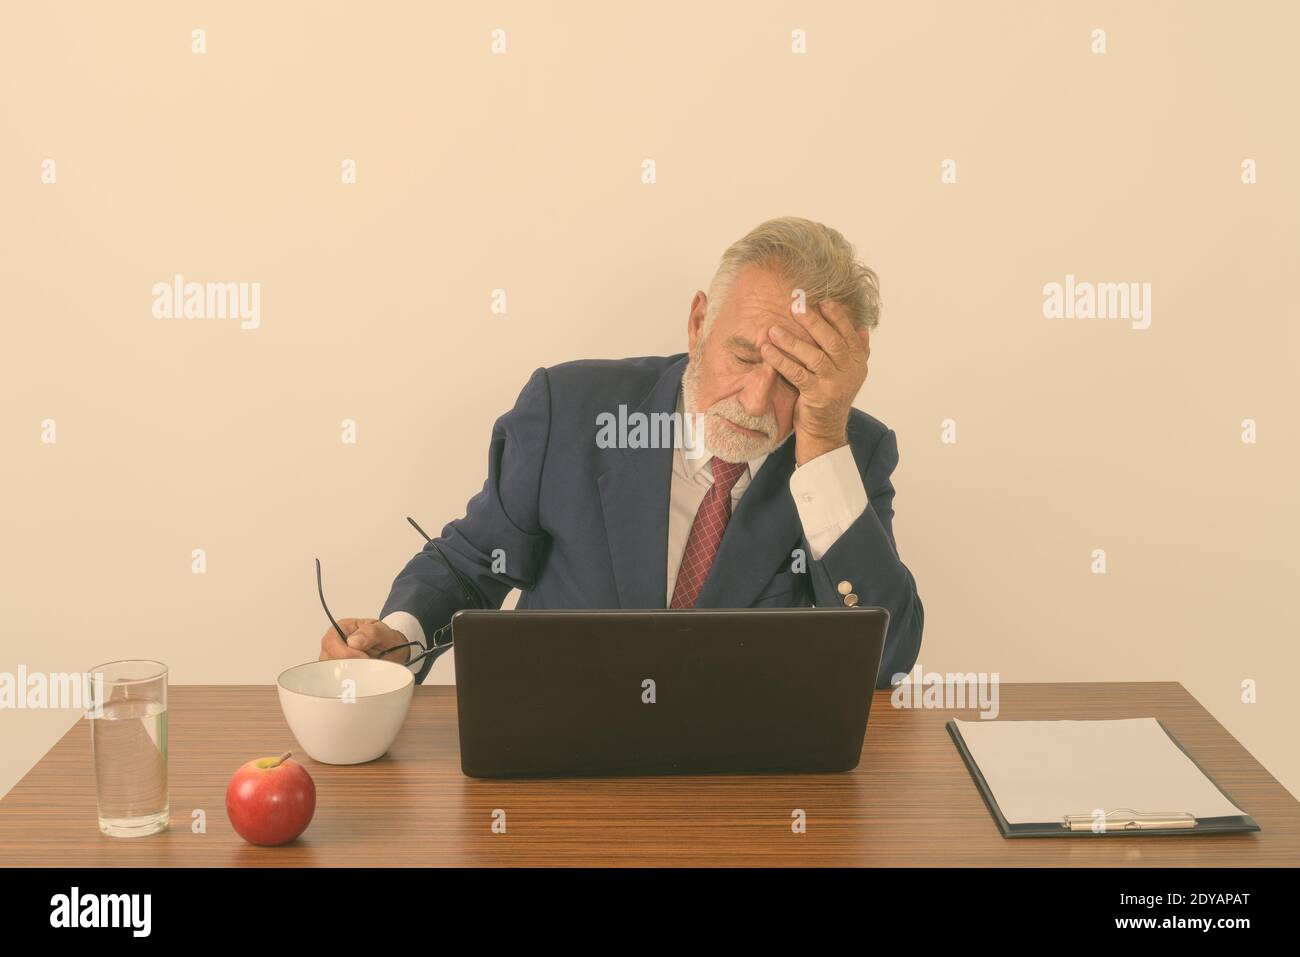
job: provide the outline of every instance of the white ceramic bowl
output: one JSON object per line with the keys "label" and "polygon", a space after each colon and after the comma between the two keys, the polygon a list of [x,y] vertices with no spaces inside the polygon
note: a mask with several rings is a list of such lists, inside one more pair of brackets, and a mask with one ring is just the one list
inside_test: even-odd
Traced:
{"label": "white ceramic bowl", "polygon": [[297,741],[311,758],[327,764],[358,764],[381,757],[396,739],[408,712],[414,689],[414,673],[404,665],[376,659],[339,659],[308,662],[285,670],[277,680],[279,697],[284,715]]}

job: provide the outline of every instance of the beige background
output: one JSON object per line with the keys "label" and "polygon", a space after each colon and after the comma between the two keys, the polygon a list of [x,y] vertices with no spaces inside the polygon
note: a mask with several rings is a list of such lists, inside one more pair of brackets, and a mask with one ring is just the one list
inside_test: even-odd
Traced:
{"label": "beige background", "polygon": [[[124,655],[165,659],[176,683],[271,682],[283,667],[314,657],[326,623],[314,595],[312,558],[319,555],[337,614],[376,615],[391,579],[420,543],[403,515],[439,529],[483,482],[489,429],[535,367],[574,358],[680,352],[689,302],[727,244],[770,215],[800,214],[840,228],[882,277],[884,312],[861,405],[900,434],[896,535],[928,610],[921,662],[927,670],[999,672],[1003,680],[1179,680],[1285,784],[1300,791],[1297,721],[1297,411],[1294,261],[1297,248],[1296,7],[1292,4],[651,3],[613,10],[602,4],[6,4],[0,17],[0,280],[2,284],[0,670],[75,670]],[[263,327],[152,318],[150,285],[180,272],[191,281],[260,281]],[[1043,319],[1041,287],[1070,273],[1082,280],[1152,282],[1153,325]],[[0,712],[0,792],[8,789],[76,717],[72,712]],[[489,54],[490,30],[507,30],[508,54]],[[508,315],[490,315],[489,295],[507,289]],[[190,573],[192,548],[207,549],[208,573]],[[1257,160],[1259,184],[1241,184],[1242,159]],[[1090,30],[1107,30],[1108,53],[1090,53]],[[1108,574],[1089,572],[1093,548],[1107,550]],[[791,30],[807,30],[808,54],[791,54]],[[191,29],[207,29],[207,54],[191,53]],[[342,419],[357,420],[358,444],[340,442]],[[957,161],[958,183],[940,184],[940,162]],[[358,184],[339,182],[345,158],[358,161]],[[957,421],[958,443],[940,443],[942,419]],[[658,183],[639,182],[643,159],[657,161]],[[1239,439],[1245,417],[1258,421],[1258,444]],[[44,159],[57,161],[57,184],[39,182]],[[57,445],[40,443],[45,418],[57,421]],[[1246,679],[1258,682],[1258,704],[1240,702]],[[451,680],[448,657],[430,680]]]}

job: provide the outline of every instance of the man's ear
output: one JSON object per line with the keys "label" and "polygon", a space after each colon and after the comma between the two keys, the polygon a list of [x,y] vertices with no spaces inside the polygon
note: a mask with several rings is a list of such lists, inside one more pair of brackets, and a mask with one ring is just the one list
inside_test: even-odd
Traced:
{"label": "man's ear", "polygon": [[856,330],[859,338],[862,343],[866,356],[869,359],[871,349],[870,344],[870,330],[866,327],[861,327]]}
{"label": "man's ear", "polygon": [[694,354],[697,342],[699,338],[707,312],[708,302],[706,293],[702,291],[697,291],[692,300],[691,307],[688,317],[688,352]]}

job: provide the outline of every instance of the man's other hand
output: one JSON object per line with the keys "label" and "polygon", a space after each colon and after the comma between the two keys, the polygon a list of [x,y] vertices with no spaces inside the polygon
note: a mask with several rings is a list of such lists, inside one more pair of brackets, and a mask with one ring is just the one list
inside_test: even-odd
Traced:
{"label": "man's other hand", "polygon": [[408,638],[377,619],[367,618],[340,618],[337,622],[347,638],[347,644],[332,627],[326,631],[321,640],[320,660],[347,658],[379,658],[403,664],[409,660],[411,648],[399,647],[408,644]]}

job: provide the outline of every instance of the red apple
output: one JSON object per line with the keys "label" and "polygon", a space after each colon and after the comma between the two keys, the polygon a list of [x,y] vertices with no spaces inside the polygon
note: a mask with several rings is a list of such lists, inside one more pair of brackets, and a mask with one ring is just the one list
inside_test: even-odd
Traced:
{"label": "red apple", "polygon": [[243,765],[230,780],[226,794],[226,810],[232,826],[245,840],[257,845],[279,845],[294,840],[307,828],[314,814],[316,797],[314,781],[299,762],[290,759],[291,751],[275,757],[258,758]]}

